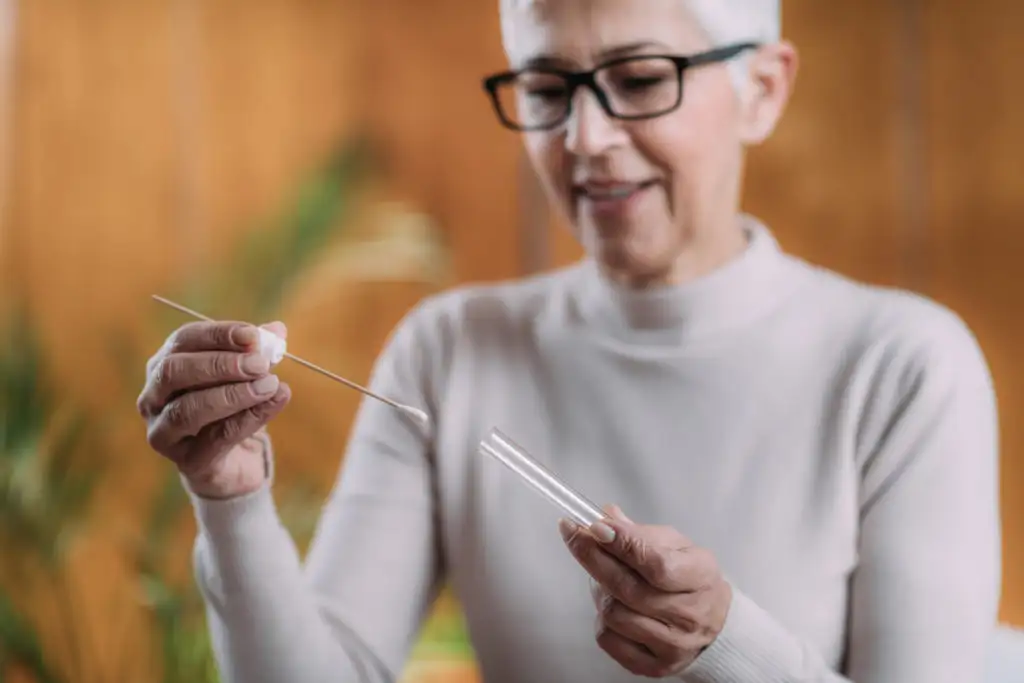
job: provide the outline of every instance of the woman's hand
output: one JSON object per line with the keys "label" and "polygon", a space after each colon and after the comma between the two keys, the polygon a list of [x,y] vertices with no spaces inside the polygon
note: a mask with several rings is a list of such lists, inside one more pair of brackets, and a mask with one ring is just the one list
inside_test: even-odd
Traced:
{"label": "woman's hand", "polygon": [[631,673],[658,678],[677,674],[689,666],[705,647],[714,641],[723,626],[732,598],[732,590],[719,571],[714,556],[669,527],[640,525],[632,522],[615,506],[608,508],[610,519],[587,529],[566,520],[561,521],[560,530],[570,551],[592,578],[592,594],[597,610],[597,643],[604,651]]}
{"label": "woman's hand", "polygon": [[[175,463],[193,491],[203,497],[227,499],[257,490],[267,478],[263,444],[254,436],[288,403],[291,391],[270,372],[270,361],[259,353],[257,328],[243,323],[219,322],[199,322],[185,325],[174,332],[147,364],[147,381],[137,401],[138,410],[148,424],[148,443],[156,451]],[[282,323],[264,326],[270,331],[284,338],[288,332]]]}

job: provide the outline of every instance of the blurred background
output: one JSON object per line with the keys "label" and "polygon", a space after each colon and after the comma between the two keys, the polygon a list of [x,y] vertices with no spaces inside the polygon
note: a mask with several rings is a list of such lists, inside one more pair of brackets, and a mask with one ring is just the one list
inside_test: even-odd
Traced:
{"label": "blurred background", "polygon": [[[363,381],[387,333],[417,299],[452,284],[514,277],[570,262],[579,249],[549,213],[522,160],[519,140],[497,124],[479,85],[481,75],[504,67],[494,0],[0,0],[0,499],[0,679],[14,683],[215,682],[216,678],[188,562],[195,526],[173,471],[148,449],[134,406],[147,358],[184,318],[149,300],[157,292],[220,318],[287,321],[290,350],[355,379]],[[1001,620],[1024,627],[1024,499],[1024,405],[1024,276],[1024,93],[1023,4],[1016,0],[875,0],[853,3],[786,0],[785,33],[802,50],[802,69],[793,104],[778,134],[751,158],[745,207],[769,223],[786,249],[855,278],[917,290],[954,308],[977,333],[994,372],[1002,413],[1005,576]],[[279,480],[275,493],[287,523],[303,547],[338,467],[358,396],[287,363],[280,370],[295,392],[294,404],[274,425]],[[477,680],[455,600],[446,594],[425,628],[405,676],[406,682]]]}

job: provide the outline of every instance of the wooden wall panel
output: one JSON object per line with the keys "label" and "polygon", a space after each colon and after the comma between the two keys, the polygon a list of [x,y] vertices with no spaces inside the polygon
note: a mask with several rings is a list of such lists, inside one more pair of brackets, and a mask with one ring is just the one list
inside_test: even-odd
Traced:
{"label": "wooden wall panel", "polygon": [[495,280],[520,273],[517,167],[519,138],[500,127],[479,84],[484,75],[505,65],[499,38],[498,2],[466,2],[462,0],[383,2],[363,0],[369,38],[363,51],[365,113],[387,146],[396,191],[439,219],[453,251],[455,272],[460,280]]}
{"label": "wooden wall panel", "polygon": [[196,176],[199,238],[194,246],[209,266],[236,243],[240,235],[279,213],[284,203],[292,199],[297,181],[323,159],[342,138],[352,132],[353,120],[360,110],[358,71],[355,63],[366,26],[353,3],[336,0],[262,0],[256,3],[233,0],[176,0],[188,10],[182,13],[184,47],[194,53],[181,61],[187,65],[177,106],[195,110],[195,121],[186,140]]}
{"label": "wooden wall panel", "polygon": [[131,305],[139,286],[150,287],[170,273],[176,257],[174,149],[171,87],[172,51],[167,3],[106,2],[20,3],[14,122],[15,136],[10,201],[10,248],[14,267],[45,330],[49,333],[60,367],[68,371],[68,380],[85,393],[105,385],[103,368],[87,361],[106,351],[96,330]]}
{"label": "wooden wall panel", "polygon": [[9,245],[10,217],[8,210],[8,204],[11,188],[10,178],[13,159],[13,79],[15,68],[15,27],[17,19],[17,7],[14,0],[0,0],[0,288],[8,288],[14,285],[10,273],[11,261],[8,249]]}
{"label": "wooden wall panel", "polygon": [[[988,0],[982,5],[951,0],[926,3],[927,70],[925,74],[927,153],[927,188],[929,193],[928,240],[924,245],[928,293],[957,310],[975,331],[992,367],[1000,404],[1002,431],[1002,482],[1004,533],[1004,617],[1015,624],[1024,624],[1024,501],[1019,494],[1024,487],[1024,340],[1024,278],[1020,263],[1024,250],[1024,91],[1020,86],[1024,72],[1024,50],[1021,45],[1024,5],[1014,0]],[[950,539],[951,552],[956,552],[956,539]]]}
{"label": "wooden wall panel", "polygon": [[[108,344],[113,325],[129,315],[143,295],[171,276],[179,253],[174,231],[178,209],[172,83],[173,56],[170,5],[165,2],[70,1],[61,3],[19,2],[9,209],[9,262],[16,289],[27,297],[57,369],[57,380],[93,408],[113,404],[118,414],[130,415],[130,402],[112,403],[121,398],[112,379]],[[126,540],[132,516],[111,509],[129,503],[137,489],[115,486],[99,495],[98,507],[108,520],[103,533],[73,556],[73,587],[90,625],[78,624],[103,660],[117,649],[125,614],[135,613],[138,597],[126,580],[125,567],[113,546]],[[126,457],[117,467],[130,471],[140,448],[125,440],[114,442]],[[138,619],[128,620],[129,634],[140,634]],[[129,638],[121,645],[133,653],[138,641]],[[51,619],[49,633],[66,617]],[[143,430],[131,431],[137,441]],[[103,664],[90,660],[91,670]]]}
{"label": "wooden wall panel", "polygon": [[[320,161],[332,144],[364,122],[382,144],[393,179],[391,194],[436,217],[453,250],[456,280],[507,278],[519,272],[515,164],[519,143],[495,123],[479,85],[480,76],[501,63],[496,4],[424,6],[420,3],[397,3],[269,0],[256,6],[236,0],[172,0],[150,3],[105,0],[101,2],[27,3],[20,31],[23,43],[17,117],[18,151],[12,195],[12,252],[34,301],[53,332],[59,321],[89,327],[95,307],[108,318],[136,314],[151,304],[142,296],[178,275],[214,265],[239,236],[279,210],[301,174]],[[95,276],[123,268],[116,281]]]}
{"label": "wooden wall panel", "polygon": [[895,3],[823,3],[812,0],[797,0],[785,3],[784,36],[795,43],[800,55],[800,67],[791,104],[774,136],[761,147],[751,150],[744,203],[746,209],[770,225],[784,248],[820,264],[868,281],[889,284],[901,282],[901,262],[906,237],[903,228],[901,169],[899,74],[892,66],[899,63],[899,16]]}

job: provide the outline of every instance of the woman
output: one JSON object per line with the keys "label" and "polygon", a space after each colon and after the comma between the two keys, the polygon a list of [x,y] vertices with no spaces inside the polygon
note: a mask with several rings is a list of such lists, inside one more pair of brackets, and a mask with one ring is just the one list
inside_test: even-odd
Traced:
{"label": "woman", "polygon": [[[484,678],[488,683],[633,681],[645,676],[718,683],[785,681],[895,683],[979,681],[999,596],[996,412],[987,366],[969,330],[950,312],[914,295],[857,284],[783,254],[767,227],[737,210],[744,148],[767,139],[786,106],[797,66],[794,48],[779,39],[779,4],[762,0],[507,0],[502,7],[502,36],[513,71],[485,81],[502,123],[522,133],[533,166],[589,254],[582,263],[524,281],[458,289],[423,301],[395,330],[372,373],[375,391],[428,411],[429,429],[374,401],[362,405],[342,469],[304,568],[273,506],[270,444],[261,429],[287,404],[290,394],[255,351],[256,329],[242,323],[190,324],[177,331],[151,361],[140,403],[153,448],[179,465],[201,525],[194,560],[225,681],[394,681],[439,584],[450,581],[463,605]],[[562,520],[509,472],[476,451],[491,426],[498,426],[592,498],[616,502],[606,521],[585,529]]]}

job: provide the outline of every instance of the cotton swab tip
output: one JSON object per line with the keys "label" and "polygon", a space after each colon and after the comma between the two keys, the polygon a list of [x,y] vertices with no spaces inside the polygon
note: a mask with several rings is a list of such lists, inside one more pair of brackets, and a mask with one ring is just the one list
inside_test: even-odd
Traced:
{"label": "cotton swab tip", "polygon": [[425,411],[411,406],[402,405],[400,409],[402,412],[424,427],[429,427],[431,422],[430,418]]}
{"label": "cotton swab tip", "polygon": [[285,339],[264,328],[259,328],[259,350],[260,354],[267,358],[272,367],[281,362],[285,356],[287,349],[287,343]]}

